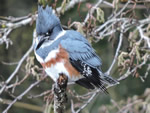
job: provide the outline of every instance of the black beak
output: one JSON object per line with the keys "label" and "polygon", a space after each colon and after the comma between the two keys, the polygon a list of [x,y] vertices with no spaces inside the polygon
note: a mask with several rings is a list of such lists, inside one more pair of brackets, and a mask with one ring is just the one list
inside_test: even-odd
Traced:
{"label": "black beak", "polygon": [[43,43],[45,42],[46,38],[42,37],[41,38],[36,48],[36,50],[40,48]]}

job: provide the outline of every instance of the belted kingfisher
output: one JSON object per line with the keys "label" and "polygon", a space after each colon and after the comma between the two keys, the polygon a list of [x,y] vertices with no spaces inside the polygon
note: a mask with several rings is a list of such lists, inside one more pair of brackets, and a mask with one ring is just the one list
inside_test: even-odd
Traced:
{"label": "belted kingfisher", "polygon": [[51,7],[47,6],[44,9],[43,7],[39,5],[38,8],[38,16],[36,22],[36,30],[37,36],[35,40],[34,49],[35,54],[37,59],[43,67],[48,75],[56,82],[59,77],[60,74],[62,73],[68,77],[68,82],[71,81],[76,83],[84,87],[89,89],[93,89],[98,88],[104,92],[107,92],[105,87],[104,84],[114,84],[119,83],[114,79],[110,76],[106,75],[102,72],[100,68],[102,64],[101,60],[87,40],[86,41],[85,37],[78,32],[73,30],[63,30],[59,19],[54,13]]}

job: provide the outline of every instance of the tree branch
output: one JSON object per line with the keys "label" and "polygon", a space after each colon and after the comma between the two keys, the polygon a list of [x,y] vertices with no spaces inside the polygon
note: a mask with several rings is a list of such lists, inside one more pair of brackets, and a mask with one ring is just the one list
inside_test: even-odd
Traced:
{"label": "tree branch", "polygon": [[56,83],[55,81],[53,92],[54,92],[54,112],[57,113],[63,113],[65,108],[65,105],[64,105],[67,101],[67,96],[66,91],[68,79],[66,75],[62,74],[61,73],[58,79]]}
{"label": "tree branch", "polygon": [[5,89],[7,85],[14,77],[20,68],[25,59],[26,59],[33,50],[33,43],[27,52],[26,52],[19,62],[15,70],[14,71],[5,82],[1,89],[0,90],[0,96],[2,93]]}
{"label": "tree branch", "polygon": [[111,65],[108,70],[107,69],[106,75],[110,75],[110,73],[114,65],[117,60],[118,54],[119,56],[119,51],[121,47],[123,41],[123,37],[125,22],[121,27],[121,33],[120,34],[118,46],[116,52],[115,56]]}
{"label": "tree branch", "polygon": [[27,94],[32,88],[38,84],[48,76],[44,76],[44,77],[40,79],[40,80],[35,82],[29,86],[26,90],[13,100],[2,113],[7,113],[8,111],[16,101],[21,100],[23,96]]}
{"label": "tree branch", "polygon": [[90,17],[94,12],[97,7],[103,2],[103,0],[99,0],[91,9],[89,13],[87,15],[83,23],[82,23],[84,27],[85,25],[88,21]]}

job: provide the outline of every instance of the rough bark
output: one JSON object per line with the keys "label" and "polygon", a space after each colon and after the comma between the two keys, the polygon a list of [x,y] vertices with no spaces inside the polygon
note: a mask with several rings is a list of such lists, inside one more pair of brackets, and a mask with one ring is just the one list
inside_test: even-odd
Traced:
{"label": "rough bark", "polygon": [[54,94],[54,113],[63,113],[65,109],[65,104],[67,101],[67,96],[66,91],[68,79],[66,75],[62,74],[61,73],[57,81],[54,85],[54,90],[53,88]]}

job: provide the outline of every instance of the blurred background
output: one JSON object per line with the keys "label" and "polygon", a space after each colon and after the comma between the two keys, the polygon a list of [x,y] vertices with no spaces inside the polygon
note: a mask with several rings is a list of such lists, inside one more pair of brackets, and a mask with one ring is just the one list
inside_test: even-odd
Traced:
{"label": "blurred background", "polygon": [[[13,44],[7,49],[5,44],[0,45],[0,81],[4,81],[8,78],[15,68],[17,63],[29,48],[31,46],[33,37],[33,31],[35,28],[35,22],[30,25],[26,25],[12,31],[8,37],[12,40]],[[108,89],[109,95],[102,94],[98,94],[86,108],[82,110],[82,113],[104,113],[100,110],[105,106],[111,107],[113,103],[111,99],[117,102],[126,101],[130,98],[143,95],[145,90],[150,86],[149,84],[150,76],[148,76],[144,83],[137,77],[130,75],[127,79],[123,80],[119,85],[112,87]],[[44,91],[51,89],[53,82],[50,78],[43,81],[36,87],[31,90],[19,103],[14,105],[9,111],[9,113],[27,113],[25,112],[34,113],[41,113],[46,103],[43,97],[32,99],[28,98],[28,96],[33,95],[39,94]],[[8,17],[10,16],[15,17],[19,17],[26,16],[31,14],[35,14],[37,10],[37,0],[0,0],[0,16],[4,16]],[[97,54],[101,57],[103,63],[102,68],[103,72],[106,72],[113,60],[117,45],[118,41],[118,38],[115,39],[115,41],[108,41],[109,36],[97,42],[92,41],[92,45],[96,50]],[[80,8],[78,12],[78,4],[73,8],[60,15],[60,20],[63,25],[68,26],[68,21],[74,22],[76,21],[81,22],[86,18],[87,12],[91,9],[88,9],[88,5],[94,5],[98,0],[88,0],[80,4]],[[31,75],[29,78],[20,85],[16,87],[15,92],[13,95],[16,96],[22,92],[32,83],[36,81],[36,77]],[[88,91],[80,86],[76,85],[72,85],[68,88],[73,91],[74,90],[79,94],[83,94]],[[140,8],[136,10],[136,14],[137,18],[142,19],[147,12],[146,8]],[[17,74],[17,77],[20,79],[24,77],[25,71],[25,66],[27,62],[26,60],[21,67],[21,68]],[[116,63],[111,72],[111,74],[114,78],[118,78],[121,74],[118,70]],[[105,14],[106,21],[108,17],[112,12],[112,8],[101,7]],[[9,100],[13,100],[13,99],[8,90],[8,92],[2,94],[0,97],[1,98]],[[121,49],[126,51],[128,43],[126,39],[124,39],[123,46]],[[0,113],[6,108],[7,104],[0,103]],[[67,108],[67,112],[69,113],[70,105],[70,100],[73,98],[70,94]],[[41,67],[35,58],[34,63],[40,67]],[[145,70],[143,69],[138,72],[142,75]],[[22,107],[27,105],[25,104],[34,105],[31,107]],[[110,113],[115,113],[117,109],[113,109]],[[57,6],[60,6],[62,1],[58,1]],[[15,63],[12,65],[7,65],[7,63]],[[33,51],[30,56],[34,56]],[[125,4],[125,2],[120,2],[121,4]],[[13,78],[12,84],[15,80]]]}

